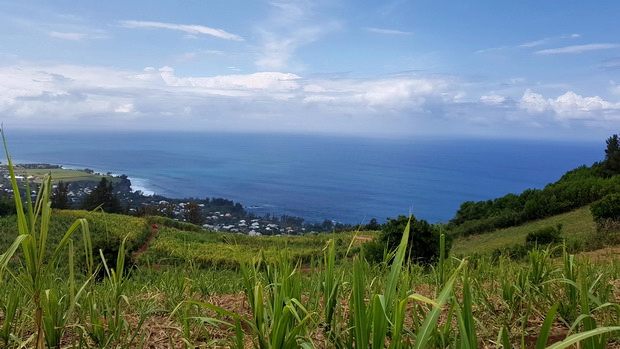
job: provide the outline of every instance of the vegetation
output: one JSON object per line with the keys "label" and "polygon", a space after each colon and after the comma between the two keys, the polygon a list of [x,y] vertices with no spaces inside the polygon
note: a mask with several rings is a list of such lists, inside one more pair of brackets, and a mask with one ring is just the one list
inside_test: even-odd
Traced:
{"label": "vegetation", "polygon": [[[436,262],[440,255],[440,227],[429,224],[426,220],[418,220],[412,215],[408,217],[400,215],[397,219],[388,218],[387,222],[381,227],[381,232],[376,240],[365,244],[368,261],[381,262],[384,258],[384,254],[392,252],[398,248],[406,226],[410,226],[410,234],[408,234],[408,248],[406,251],[405,259],[421,264],[430,264]],[[444,250],[444,253],[448,253],[450,244],[448,244],[448,248]]]}
{"label": "vegetation", "polygon": [[[321,234],[316,238],[325,238],[321,255],[304,268],[288,255],[297,248],[290,246],[272,258],[259,251],[254,258],[239,262],[238,270],[204,265],[199,268],[189,260],[181,266],[142,266],[127,273],[124,245],[121,241],[118,255],[103,266],[105,278],[98,281],[87,271],[73,272],[76,286],[66,282],[47,283],[42,299],[43,337],[47,347],[103,348],[152,347],[187,347],[328,348],[416,348],[541,347],[565,348],[580,341],[583,348],[603,348],[617,345],[619,326],[618,283],[620,263],[613,259],[597,264],[561,251],[558,259],[551,259],[552,249],[538,249],[530,252],[526,263],[515,263],[503,257],[496,263],[485,257],[458,260],[440,256],[437,268],[426,269],[406,260],[410,226],[405,226],[398,249],[377,265],[371,265],[363,258],[353,258],[346,241],[338,248],[338,235]],[[0,291],[1,326],[0,345],[7,348],[32,347],[37,342],[34,317],[37,308],[26,293],[16,292],[23,268],[16,265],[2,277]],[[67,279],[67,271],[57,267],[49,268],[51,280]],[[253,237],[254,241],[265,246],[275,243],[274,237]]]}
{"label": "vegetation", "polygon": [[593,217],[595,221],[599,221],[609,219],[616,220],[620,219],[620,194],[609,194],[600,200],[591,205],[590,209]]}
{"label": "vegetation", "polygon": [[68,184],[60,180],[57,185],[54,189],[50,197],[51,207],[55,209],[69,209],[69,200],[68,196],[69,188]]}
{"label": "vegetation", "polygon": [[[287,251],[289,259],[305,263],[320,259],[323,254],[323,250],[328,240],[332,239],[336,241],[338,256],[342,256],[349,247],[347,243],[353,238],[353,233],[323,234],[309,234],[302,236],[268,236],[258,237],[209,231],[198,229],[187,223],[180,224],[158,218],[150,221],[158,224],[158,234],[151,242],[147,251],[141,255],[137,262],[141,265],[191,265],[202,268],[216,266],[230,268],[238,268],[241,264],[250,262],[260,253],[264,260],[272,262],[277,260],[283,250]],[[352,251],[358,251],[360,242],[356,242],[351,248]]]}
{"label": "vegetation", "polygon": [[52,177],[52,183],[56,184],[60,181],[67,183],[86,181],[92,181],[97,182],[105,177],[110,181],[114,183],[120,182],[121,178],[99,174],[95,174],[94,171],[86,169],[82,170],[64,169],[54,165],[45,164],[44,168],[34,167],[26,165],[15,165],[15,171],[16,175],[26,175],[34,177],[34,182],[39,184],[43,182],[44,178],[48,175]]}
{"label": "vegetation", "polygon": [[552,183],[541,189],[528,189],[519,194],[509,194],[493,200],[475,202],[469,201],[462,204],[456,214],[447,227],[456,236],[466,236],[484,233],[499,229],[513,226],[567,212],[592,203],[608,195],[620,192],[620,147],[616,134],[607,140],[607,146],[605,161],[594,164],[590,167],[582,166],[566,173],[559,181]]}
{"label": "vegetation", "polygon": [[[0,218],[0,344],[4,348],[112,348],[155,347],[310,348],[555,348],[604,348],[620,346],[620,261],[606,256],[597,261],[573,254],[569,239],[610,232],[597,227],[587,206],[562,214],[489,234],[457,237],[453,246],[458,258],[449,258],[450,237],[425,221],[401,216],[386,223],[374,242],[382,248],[379,263],[370,263],[360,243],[373,239],[373,232],[352,232],[283,237],[256,237],[209,232],[196,225],[161,217],[138,218],[100,212],[51,210],[51,178],[44,179],[34,203],[27,194],[25,206],[22,202],[9,158],[17,214]],[[492,256],[470,253],[482,249],[493,250],[493,243],[481,238],[492,238],[505,247],[508,240],[533,244],[518,262],[505,255]],[[160,226],[155,236],[148,236],[151,223]],[[466,215],[474,214],[478,204],[467,205]],[[616,203],[610,199],[592,207]],[[462,245],[473,242],[468,253]],[[460,225],[473,223],[465,219]]]}
{"label": "vegetation", "polygon": [[185,205],[184,210],[185,208],[184,216],[185,220],[190,223],[197,225],[201,225],[205,222],[206,218],[205,217],[200,211],[200,207],[195,203],[189,203]]}
{"label": "vegetation", "polygon": [[92,192],[92,193],[85,197],[80,208],[90,211],[100,208],[105,212],[112,213],[122,213],[123,211],[119,200],[114,193],[113,184],[104,177],[102,177],[97,187]]}
{"label": "vegetation", "polygon": [[560,222],[556,227],[550,226],[545,227],[534,231],[528,234],[525,239],[526,245],[534,246],[538,246],[561,243],[562,241],[561,232],[562,234],[562,225]]}
{"label": "vegetation", "polygon": [[575,210],[513,227],[499,229],[491,233],[474,235],[463,237],[455,237],[452,246],[451,252],[456,255],[462,256],[476,254],[485,254],[490,255],[494,250],[517,244],[524,244],[527,235],[533,232],[546,227],[557,227],[558,223],[562,225],[562,237],[571,251],[575,251],[581,249],[596,233],[596,224],[593,219],[588,206],[586,206]]}
{"label": "vegetation", "polygon": [[605,167],[610,175],[616,174],[620,173],[620,140],[617,134],[614,134],[606,140],[607,146],[605,152],[605,162],[604,160]]}

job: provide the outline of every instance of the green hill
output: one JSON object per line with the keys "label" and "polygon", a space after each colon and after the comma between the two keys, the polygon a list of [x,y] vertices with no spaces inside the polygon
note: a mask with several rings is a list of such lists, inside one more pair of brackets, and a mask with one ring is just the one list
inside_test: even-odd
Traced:
{"label": "green hill", "polygon": [[524,243],[527,234],[544,227],[554,227],[562,223],[562,237],[568,241],[573,240],[584,241],[589,234],[595,233],[596,227],[588,206],[584,206],[575,210],[513,227],[496,230],[488,233],[456,238],[453,244],[451,254],[467,255],[475,253],[489,253],[496,249]]}

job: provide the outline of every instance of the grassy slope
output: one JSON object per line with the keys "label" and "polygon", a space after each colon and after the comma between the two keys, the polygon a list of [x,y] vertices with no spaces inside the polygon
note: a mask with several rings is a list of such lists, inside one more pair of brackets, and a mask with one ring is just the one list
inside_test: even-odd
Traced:
{"label": "grassy slope", "polygon": [[595,225],[588,206],[586,206],[570,212],[554,216],[540,220],[523,224],[519,226],[497,230],[491,233],[459,238],[454,241],[451,253],[456,254],[488,253],[498,248],[524,243],[526,235],[531,232],[538,229],[549,226],[555,226],[560,222],[563,226],[563,237],[567,239],[576,239],[583,240],[587,235],[595,232]]}
{"label": "grassy slope", "polygon": [[[164,225],[160,225],[158,234],[149,245],[147,251],[140,256],[138,262],[148,264],[152,263],[165,264],[172,262],[174,264],[191,262],[203,265],[235,266],[242,262],[248,262],[257,257],[261,249],[266,260],[276,260],[281,252],[286,251],[286,256],[308,262],[313,258],[318,259],[322,258],[324,248],[328,240],[335,239],[337,246],[338,254],[344,255],[355,233],[321,234],[310,234],[302,236],[252,236],[204,231],[193,231],[183,230]],[[353,244],[353,248],[360,246],[363,240],[356,239]]]}
{"label": "grassy slope", "polygon": [[[57,245],[60,240],[67,230],[76,219],[81,218],[86,218],[89,224],[89,229],[94,242],[100,241],[99,246],[105,242],[115,247],[119,246],[123,238],[127,237],[127,248],[130,250],[138,248],[147,237],[149,230],[145,219],[115,214],[105,214],[97,212],[90,212],[78,210],[54,210],[52,216],[49,229],[48,245],[53,247]],[[0,217],[0,251],[5,252],[18,235],[17,223],[16,216],[12,216]],[[72,236],[75,241],[81,241],[81,232],[77,232]]]}
{"label": "grassy slope", "polygon": [[94,174],[90,174],[86,172],[78,170],[62,169],[29,169],[27,170],[16,168],[16,174],[21,175],[35,176],[35,183],[41,183],[43,177],[47,174],[51,173],[54,184],[60,181],[68,182],[79,181],[92,181],[99,182],[103,176],[114,183],[119,182],[120,178],[105,176]]}

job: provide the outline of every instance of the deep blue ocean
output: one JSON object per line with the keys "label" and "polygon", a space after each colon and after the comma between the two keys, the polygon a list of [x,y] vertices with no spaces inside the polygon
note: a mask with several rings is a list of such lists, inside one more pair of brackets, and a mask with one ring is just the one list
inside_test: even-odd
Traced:
{"label": "deep blue ocean", "polygon": [[558,180],[563,173],[580,165],[589,165],[604,158],[605,142],[582,142],[449,138],[393,140],[323,136],[267,134],[127,133],[61,133],[14,131],[8,130],[6,134],[12,156],[16,162],[39,162],[57,164],[72,168],[90,168],[97,171],[129,175],[134,188],[171,197],[224,197],[241,203],[257,214],[271,213],[300,216],[311,222],[326,219],[355,224],[375,217],[380,221],[412,212],[419,218],[434,222],[451,220],[462,201],[485,200],[532,188],[542,188],[545,184]]}

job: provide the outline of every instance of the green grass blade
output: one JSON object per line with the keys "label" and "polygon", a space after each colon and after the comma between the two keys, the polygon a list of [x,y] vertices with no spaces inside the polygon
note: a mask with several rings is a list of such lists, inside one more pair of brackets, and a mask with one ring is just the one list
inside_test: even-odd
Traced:
{"label": "green grass blade", "polygon": [[426,348],[429,340],[433,331],[437,325],[437,322],[443,306],[450,297],[454,284],[461,271],[467,263],[464,259],[448,281],[435,301],[442,307],[434,307],[429,313],[416,335],[416,339],[414,349],[421,349]]}
{"label": "green grass blade", "polygon": [[11,245],[8,250],[6,250],[4,254],[0,255],[0,282],[2,282],[3,269],[7,268],[7,267],[10,260],[24,239],[29,238],[29,235],[19,235],[14,241]]}
{"label": "green grass blade", "polygon": [[41,212],[41,225],[40,229],[38,246],[39,250],[39,254],[38,258],[39,264],[39,268],[41,267],[44,259],[44,253],[45,253],[51,217],[51,204],[49,200],[49,196],[51,185],[51,176],[46,176],[41,186],[41,189],[39,193],[38,198],[37,206],[40,206]]}
{"label": "green grass blade", "polygon": [[615,326],[611,327],[605,327],[597,328],[592,330],[571,335],[564,340],[556,343],[546,348],[548,349],[561,349],[568,348],[575,344],[587,339],[589,339],[595,336],[612,332],[620,331],[620,326]]}
{"label": "green grass blade", "polygon": [[555,303],[547,313],[543,324],[540,330],[536,345],[536,349],[544,349],[548,339],[554,320],[556,312],[559,306],[559,303]]}

